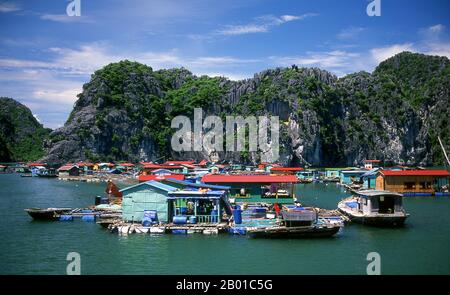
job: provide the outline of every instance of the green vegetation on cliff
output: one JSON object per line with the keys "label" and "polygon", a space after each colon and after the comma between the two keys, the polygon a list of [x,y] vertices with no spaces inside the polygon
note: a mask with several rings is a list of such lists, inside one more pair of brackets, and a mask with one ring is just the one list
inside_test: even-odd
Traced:
{"label": "green vegetation on cliff", "polygon": [[[447,148],[450,147],[448,112],[449,106],[450,66],[449,59],[405,52],[397,55],[380,64],[373,73],[360,72],[339,78],[323,70],[293,67],[271,69],[255,74],[254,78],[241,81],[230,81],[224,78],[203,76],[197,77],[184,68],[153,71],[149,66],[129,61],[123,61],[108,65],[93,74],[89,83],[85,84],[73,111],[65,126],[52,133],[49,153],[46,159],[53,161],[69,161],[81,159],[101,160],[155,160],[162,157],[202,159],[209,156],[204,152],[175,154],[170,147],[171,136],[174,131],[170,126],[172,118],[178,115],[192,116],[194,107],[201,107],[207,115],[243,115],[278,115],[281,123],[280,149],[282,153],[280,161],[286,164],[309,163],[316,165],[351,165],[359,163],[366,158],[375,158],[393,163],[403,162],[413,164],[442,164],[443,156],[437,141],[438,134]],[[221,159],[240,161],[257,161],[259,155],[252,153],[222,153]]]}
{"label": "green vegetation on cliff", "polygon": [[17,161],[27,161],[36,160],[44,156],[43,142],[50,132],[50,129],[45,129],[34,117],[29,109],[25,106],[10,98],[0,97],[0,162]]}

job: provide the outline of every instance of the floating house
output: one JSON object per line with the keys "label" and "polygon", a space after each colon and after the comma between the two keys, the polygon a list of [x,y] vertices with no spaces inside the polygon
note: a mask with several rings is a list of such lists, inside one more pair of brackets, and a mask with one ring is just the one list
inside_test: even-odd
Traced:
{"label": "floating house", "polygon": [[80,174],[79,167],[75,165],[65,165],[61,167],[58,170],[59,177],[60,177],[79,176]]}
{"label": "floating house", "polygon": [[95,170],[104,171],[108,171],[116,166],[112,163],[99,163],[95,165],[94,165],[93,169]]}
{"label": "floating house", "polygon": [[303,168],[299,167],[272,167],[270,170],[271,174],[286,175],[293,175],[303,170]]}
{"label": "floating house", "polygon": [[173,191],[168,193],[168,198],[169,222],[176,223],[187,223],[188,219],[190,224],[201,223],[219,223],[223,221],[224,212],[230,217],[232,213],[231,207],[228,202],[226,190],[212,190],[208,188],[200,188],[198,189],[186,189]]}
{"label": "floating house", "polygon": [[222,185],[231,187],[230,192],[230,197],[234,199],[236,203],[249,202],[254,203],[258,203],[262,202],[267,203],[293,203],[295,198],[294,189],[294,184],[299,182],[295,175],[272,175],[250,174],[229,175],[223,174],[208,174],[202,177],[202,182],[209,184]]}
{"label": "floating house", "polygon": [[376,187],[376,180],[378,172],[381,169],[379,168],[375,168],[369,171],[368,171],[361,176],[361,178],[363,182],[363,188],[366,189],[375,189]]}
{"label": "floating house", "polygon": [[117,165],[117,169],[121,170],[123,172],[127,172],[132,171],[135,167],[135,165],[131,163],[120,163],[118,167]]}
{"label": "floating house", "polygon": [[380,170],[376,178],[376,190],[387,190],[403,194],[405,196],[429,196],[441,192],[442,188],[449,185],[450,179],[450,172],[446,170],[402,170],[398,171],[386,170]]}
{"label": "floating house", "polygon": [[330,168],[326,168],[325,171],[325,178],[330,179],[336,179],[340,177],[340,170],[342,169]]}
{"label": "floating house", "polygon": [[340,183],[343,184],[351,184],[354,182],[360,182],[361,178],[361,176],[365,174],[368,171],[366,170],[344,170],[340,171]]}
{"label": "floating house", "polygon": [[156,210],[158,222],[168,223],[168,203],[167,201],[168,193],[177,190],[177,188],[155,181],[148,181],[120,190],[122,194],[122,220],[129,222],[141,222],[144,215],[144,211],[149,210]]}
{"label": "floating house", "polygon": [[152,173],[154,170],[163,169],[169,170],[173,173],[182,173],[183,171],[183,166],[181,165],[177,165],[173,164],[169,165],[163,164],[163,165],[151,163],[143,163],[142,171],[147,173],[148,174]]}
{"label": "floating house", "polygon": [[370,170],[375,169],[373,168],[378,168],[381,162],[380,160],[364,160],[364,168]]}
{"label": "floating house", "polygon": [[185,175],[177,173],[173,173],[171,170],[165,169],[156,169],[149,173],[148,174],[145,170],[138,178],[139,182],[154,181],[159,181],[163,180],[167,178],[171,178],[179,180],[183,180],[185,179]]}
{"label": "floating house", "polygon": [[354,196],[345,199],[338,203],[338,210],[348,216],[353,221],[364,224],[379,226],[402,226],[409,214],[406,213],[403,207],[402,200],[402,195],[394,192],[378,190],[361,190]]}

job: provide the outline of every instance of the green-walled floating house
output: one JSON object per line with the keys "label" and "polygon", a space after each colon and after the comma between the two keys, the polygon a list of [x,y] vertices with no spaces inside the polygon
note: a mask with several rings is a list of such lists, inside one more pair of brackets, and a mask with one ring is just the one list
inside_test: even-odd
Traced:
{"label": "green-walled floating house", "polygon": [[131,222],[141,222],[144,215],[144,210],[157,210],[158,220],[165,223],[169,221],[168,214],[168,203],[167,201],[168,193],[177,190],[177,188],[160,183],[156,181],[148,181],[120,190],[123,194],[122,201],[122,217],[124,221]]}
{"label": "green-walled floating house", "polygon": [[201,181],[207,184],[224,185],[231,187],[230,192],[230,198],[233,198],[236,203],[273,203],[287,204],[294,203],[295,198],[294,185],[298,180],[296,175],[278,175],[256,174],[241,174],[237,175],[215,174],[208,174],[203,177]]}

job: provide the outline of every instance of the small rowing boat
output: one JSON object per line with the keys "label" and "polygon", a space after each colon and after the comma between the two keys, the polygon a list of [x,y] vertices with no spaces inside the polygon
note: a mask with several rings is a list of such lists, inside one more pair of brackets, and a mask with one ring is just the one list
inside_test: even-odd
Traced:
{"label": "small rowing boat", "polygon": [[37,220],[57,220],[61,214],[65,214],[70,212],[73,209],[69,208],[29,208],[24,210],[34,219]]}

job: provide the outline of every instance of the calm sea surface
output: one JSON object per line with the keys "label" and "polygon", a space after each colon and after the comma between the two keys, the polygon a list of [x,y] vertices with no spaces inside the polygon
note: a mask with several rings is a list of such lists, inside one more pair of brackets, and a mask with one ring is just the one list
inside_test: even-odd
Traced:
{"label": "calm sea surface", "polygon": [[[367,265],[366,257],[369,252],[378,252],[381,256],[381,273],[386,274],[450,274],[450,198],[405,198],[405,207],[411,215],[403,229],[382,229],[349,224],[335,238],[318,240],[270,240],[250,239],[246,237],[225,235],[213,236],[196,235],[182,236],[172,235],[154,236],[134,234],[124,238],[110,232],[93,223],[79,221],[69,222],[34,222],[23,209],[31,207],[84,207],[92,204],[95,196],[103,193],[106,184],[94,184],[58,181],[54,179],[22,178],[15,174],[0,176],[0,274],[65,274],[67,264],[66,257],[69,252],[78,252],[81,256],[81,274],[365,274]],[[297,193],[304,204],[334,209],[340,199],[348,195],[342,188],[334,184],[307,184],[298,186]]]}

